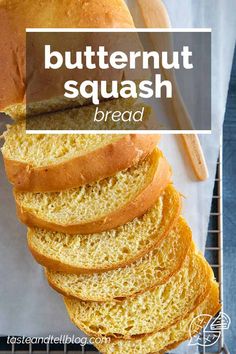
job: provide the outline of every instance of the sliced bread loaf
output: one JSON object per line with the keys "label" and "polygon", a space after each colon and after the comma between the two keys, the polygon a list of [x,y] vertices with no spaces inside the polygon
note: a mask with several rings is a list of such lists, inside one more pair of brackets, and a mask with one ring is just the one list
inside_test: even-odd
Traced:
{"label": "sliced bread loaf", "polygon": [[88,235],[72,235],[55,232],[51,232],[37,228],[29,229],[28,234],[28,244],[31,251],[36,260],[45,267],[59,271],[78,274],[85,273],[94,273],[101,272],[126,266],[139,259],[159,245],[178,220],[181,208],[181,199],[180,195],[171,184],[158,199],[154,207],[141,217],[137,218],[130,222],[117,228],[106,232]]}
{"label": "sliced bread loaf", "polygon": [[30,227],[36,226],[51,230],[73,234],[79,233],[86,234],[109,230],[124,224],[143,214],[154,205],[159,196],[170,181],[171,173],[169,165],[160,150],[156,149],[145,160],[134,166],[126,170],[119,172],[115,175],[89,185],[89,184],[77,188],[59,192],[36,193],[15,191],[15,198],[17,206],[18,215],[21,221]]}
{"label": "sliced bread loaf", "polygon": [[203,257],[191,250],[179,272],[170,278],[168,282],[144,293],[131,298],[128,298],[120,302],[111,301],[109,302],[97,302],[83,301],[78,299],[65,297],[65,303],[70,317],[74,324],[89,335],[96,336],[109,336],[115,338],[124,338],[128,339],[136,336],[145,335],[165,329],[186,316],[196,308],[203,300],[210,289],[213,278],[213,273],[210,267]]}
{"label": "sliced bread loaf", "polygon": [[46,274],[50,285],[59,292],[67,296],[72,296],[83,300],[94,301],[109,301],[135,295],[141,293],[158,285],[164,284],[169,278],[179,270],[186,256],[192,240],[191,231],[184,219],[180,217],[176,226],[166,237],[162,242],[160,246],[156,248],[145,256],[140,260],[124,268],[120,268],[103,273],[97,273],[90,275],[80,275],[63,273],[47,269]]}
{"label": "sliced bread loaf", "polygon": [[52,135],[40,134],[38,135],[26,134],[25,129],[25,121],[11,126],[10,125],[4,134],[5,142],[2,150],[6,172],[9,180],[17,190],[32,192],[46,192],[59,191],[76,187],[102,179],[135,165],[153,151],[159,140],[159,135],[148,135],[138,134],[122,135],[82,134]]}
{"label": "sliced bread loaf", "polygon": [[104,338],[104,339],[100,344],[96,344],[96,346],[101,353],[106,354],[147,354],[163,352],[164,353],[175,348],[181,343],[200,332],[201,329],[208,323],[209,317],[199,315],[206,315],[213,316],[220,310],[218,285],[216,282],[212,282],[210,292],[201,304],[192,312],[183,319],[163,331],[157,332],[142,338],[127,340],[116,339],[112,340]]}

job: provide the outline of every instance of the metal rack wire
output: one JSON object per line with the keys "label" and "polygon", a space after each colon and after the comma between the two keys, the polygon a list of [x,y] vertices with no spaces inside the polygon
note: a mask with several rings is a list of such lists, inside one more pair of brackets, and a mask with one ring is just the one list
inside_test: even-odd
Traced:
{"label": "metal rack wire", "polygon": [[[222,312],[223,310],[223,234],[222,211],[222,149],[221,147],[217,168],[215,183],[214,193],[212,201],[212,206],[210,216],[208,235],[205,255],[214,270],[215,276],[220,285],[220,298],[222,306]],[[30,344],[26,346],[3,343],[5,344],[0,345],[0,352],[8,353],[25,354],[76,354],[80,353],[85,354],[91,354],[98,353],[95,348],[87,345],[83,347],[79,345],[35,345]],[[214,347],[200,347],[199,352],[203,354],[230,354],[224,341],[224,334],[222,329],[220,338]]]}
{"label": "metal rack wire", "polygon": [[[215,185],[213,195],[209,224],[207,242],[205,255],[210,264],[213,269],[216,278],[219,283],[220,287],[220,292],[221,312],[223,313],[224,308],[223,303],[223,236],[223,172],[223,159],[222,157],[223,153],[222,144],[221,140],[221,145],[219,157],[217,164],[217,168],[215,180]],[[214,347],[200,347],[200,353],[207,354],[218,354],[222,353],[226,354],[230,354],[229,350],[228,350],[224,340],[224,332],[222,328],[218,342],[217,342]],[[221,319],[221,326],[223,329],[223,319]]]}

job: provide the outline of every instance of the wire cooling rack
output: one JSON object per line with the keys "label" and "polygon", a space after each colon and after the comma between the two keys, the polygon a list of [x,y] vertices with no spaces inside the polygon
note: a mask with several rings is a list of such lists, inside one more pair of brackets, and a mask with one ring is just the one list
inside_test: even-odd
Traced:
{"label": "wire cooling rack", "polygon": [[[213,195],[211,213],[210,214],[209,226],[205,256],[213,268],[215,276],[220,285],[220,298],[222,306],[222,312],[223,310],[223,237],[222,208],[222,147],[217,165],[217,168],[214,191]],[[76,354],[80,353],[85,354],[94,354],[99,352],[91,346],[87,345],[83,347],[79,345],[73,344],[68,345],[64,344],[57,345],[53,344],[49,345],[41,344],[31,344],[27,345],[23,344],[8,344],[6,337],[0,339],[0,353],[33,354]],[[224,341],[224,334],[222,329],[220,335],[218,342],[214,346],[206,347],[199,347],[199,353],[206,354],[230,354]],[[179,354],[178,351],[175,352]]]}
{"label": "wire cooling rack", "polygon": [[[213,194],[211,210],[209,224],[207,242],[206,247],[205,256],[209,263],[210,263],[220,287],[221,314],[224,310],[223,293],[223,167],[222,165],[223,161],[222,154],[223,156],[222,140],[221,145],[219,157],[217,164],[217,169],[216,173],[214,190]],[[230,354],[230,353],[224,340],[224,330],[222,329],[221,330],[219,339],[215,345],[207,347],[205,346],[199,348],[199,352],[205,354]],[[221,324],[221,328],[223,327],[223,317],[222,315]]]}

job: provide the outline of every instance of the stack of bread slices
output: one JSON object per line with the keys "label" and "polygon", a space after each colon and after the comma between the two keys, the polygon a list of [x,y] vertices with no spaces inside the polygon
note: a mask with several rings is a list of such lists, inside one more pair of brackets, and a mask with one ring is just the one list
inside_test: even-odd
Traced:
{"label": "stack of bread slices", "polygon": [[[134,28],[134,23],[128,8],[123,0],[84,0],[24,1],[1,1],[0,24],[1,29],[0,56],[4,65],[0,73],[2,85],[0,85],[0,110],[15,118],[23,119],[8,127],[4,135],[5,141],[2,151],[8,180],[13,184],[18,216],[20,220],[28,226],[28,246],[34,257],[44,268],[49,284],[63,296],[69,315],[74,323],[88,335],[97,339],[93,341],[101,353],[130,354],[162,353],[200,331],[209,317],[198,317],[201,313],[213,315],[220,309],[218,289],[211,268],[201,254],[197,251],[193,242],[190,227],[181,215],[181,196],[171,182],[171,169],[163,154],[157,147],[159,139],[158,135],[75,135],[26,135],[25,130],[25,107],[26,85],[31,88],[37,79],[35,73],[28,78],[25,72],[25,28],[97,28]],[[81,119],[86,123],[91,114],[91,103],[79,101],[59,100],[52,96],[48,102],[32,102],[33,115],[40,113],[40,124],[43,129],[42,117],[46,117],[47,130],[55,127],[55,111],[62,127],[71,123],[72,130]],[[140,104],[130,101],[114,100],[102,103],[104,109],[119,106],[119,110],[134,110]],[[152,120],[147,107],[143,125]],[[121,77],[126,77],[125,72],[121,73]]]}
{"label": "stack of bread slices", "polygon": [[4,135],[5,141],[2,151],[7,175],[13,185],[18,217],[28,228],[28,247],[38,263],[45,267],[45,273],[50,285],[63,296],[68,313],[74,324],[90,336],[102,339],[96,342],[101,353],[132,354],[159,353],[176,346],[198,332],[205,324],[201,318],[190,327],[193,320],[200,314],[214,315],[220,309],[218,289],[211,268],[195,247],[190,228],[181,214],[181,195],[174,187],[171,181],[171,169],[163,154],[157,147],[159,136],[138,134],[134,135],[25,135],[25,122],[19,122],[8,127]]}

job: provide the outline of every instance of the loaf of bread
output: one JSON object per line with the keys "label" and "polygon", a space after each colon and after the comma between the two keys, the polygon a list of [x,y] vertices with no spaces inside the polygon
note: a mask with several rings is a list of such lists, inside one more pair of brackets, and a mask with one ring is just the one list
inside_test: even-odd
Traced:
{"label": "loaf of bread", "polygon": [[64,273],[47,269],[46,274],[50,285],[59,292],[67,296],[72,296],[83,300],[94,301],[103,301],[118,300],[141,293],[158,285],[163,284],[180,269],[190,247],[191,243],[191,231],[184,219],[180,217],[176,226],[166,237],[159,246],[145,256],[140,260],[124,268],[120,268],[99,274],[97,273],[90,275],[80,275]]}
{"label": "loaf of bread", "polygon": [[181,208],[181,199],[180,195],[171,184],[158,199],[154,207],[141,217],[137,218],[130,222],[116,229],[101,233],[86,235],[71,235],[54,232],[50,232],[43,229],[36,228],[28,230],[28,244],[31,251],[36,260],[45,267],[59,271],[78,274],[85,273],[93,273],[102,272],[123,267],[136,261],[158,246],[178,220]]}
{"label": "loaf of bread", "polygon": [[[92,0],[88,1],[80,0],[52,0],[54,1],[42,0],[35,1],[29,0],[25,1],[13,0],[1,0],[0,5],[0,31],[1,35],[0,48],[0,81],[5,84],[0,85],[0,111],[3,111],[15,118],[21,118],[25,116],[26,111],[25,102],[26,94],[25,51],[26,53],[25,32],[26,28],[124,28],[135,27],[132,18],[124,0]],[[57,99],[57,95],[46,102],[36,102],[32,105],[31,110],[33,114],[53,111],[57,111],[66,107],[74,107],[84,103],[84,99],[69,100],[62,96]],[[31,76],[27,79],[27,86],[36,87],[39,73]],[[57,83],[54,79],[54,94],[57,88]],[[121,78],[124,73],[120,71]]]}
{"label": "loaf of bread", "polygon": [[70,317],[74,324],[90,336],[109,336],[115,338],[121,338],[128,339],[136,336],[145,335],[167,328],[185,317],[197,307],[204,299],[209,292],[211,287],[211,283],[214,277],[213,273],[210,267],[203,257],[191,249],[183,264],[182,268],[164,284],[131,298],[128,298],[120,302],[113,301],[105,302],[98,302],[84,301],[73,298],[65,297],[65,303]]}
{"label": "loaf of bread", "polygon": [[212,282],[210,291],[202,303],[200,303],[196,309],[185,317],[176,323],[166,329],[141,338],[127,340],[117,339],[104,341],[95,345],[102,354],[140,354],[163,353],[175,348],[181,343],[200,332],[200,330],[209,322],[209,317],[204,315],[214,316],[220,309],[219,298],[219,290],[217,282]]}
{"label": "loaf of bread", "polygon": [[[30,227],[28,234],[29,248],[38,262],[48,268],[46,272],[50,285],[63,294],[68,312],[75,325],[94,337],[108,338],[111,343],[99,342],[98,349],[105,354],[141,354],[162,353],[173,348],[199,331],[208,318],[192,321],[199,315],[205,313],[213,316],[219,309],[219,292],[211,269],[202,256],[195,250],[189,227],[181,216],[181,197],[170,183],[171,171],[168,163],[160,151],[154,149],[159,136],[149,135],[25,135],[25,122],[7,128],[3,153],[7,175],[15,189],[14,193],[20,220]],[[124,0],[40,0],[36,1],[2,0],[0,4],[0,79],[5,84],[0,86],[0,110],[17,119],[26,118],[26,87],[40,87],[37,55],[31,55],[35,60],[33,74],[26,79],[25,64],[25,29],[41,27],[88,28],[132,28],[134,24]],[[49,85],[45,85],[45,98],[36,95],[43,90],[33,91],[33,102],[27,100],[29,113],[35,115],[48,112],[57,112],[66,108],[80,107],[47,116],[36,116],[31,122],[31,128],[38,122],[47,129],[52,129],[56,117],[65,129],[71,123],[74,129],[83,116],[85,124],[94,107],[81,107],[92,102],[83,98],[69,100],[64,97],[53,73],[47,72],[47,81],[55,83],[51,93]],[[101,103],[104,108],[117,107],[140,107],[138,102],[114,101]],[[125,77],[126,71],[119,70],[117,81]],[[145,125],[150,113],[149,108],[145,112]],[[116,41],[110,41],[110,50],[116,45]],[[87,73],[80,73],[82,79]],[[41,73],[42,83],[45,74]]]}
{"label": "loaf of bread", "polygon": [[144,213],[155,204],[156,200],[170,181],[171,173],[170,167],[160,150],[155,149],[152,154],[138,164],[113,176],[78,188],[57,192],[40,193],[24,192],[15,191],[15,196],[19,218],[22,222],[31,227],[36,226],[51,230],[73,234],[79,233],[86,234],[105,231],[119,226],[130,221]]}
{"label": "loaf of bread", "polygon": [[[78,187],[111,176],[120,171],[128,168],[145,158],[148,154],[152,152],[159,140],[159,135],[128,134],[130,135],[89,134],[46,135],[40,134],[38,135],[26,134],[25,129],[25,121],[19,123],[11,126],[10,125],[4,134],[5,142],[2,149],[6,172],[9,180],[17,190],[32,192],[47,192],[58,191]],[[78,110],[82,115],[86,108]],[[69,118],[64,113],[65,119]]]}

